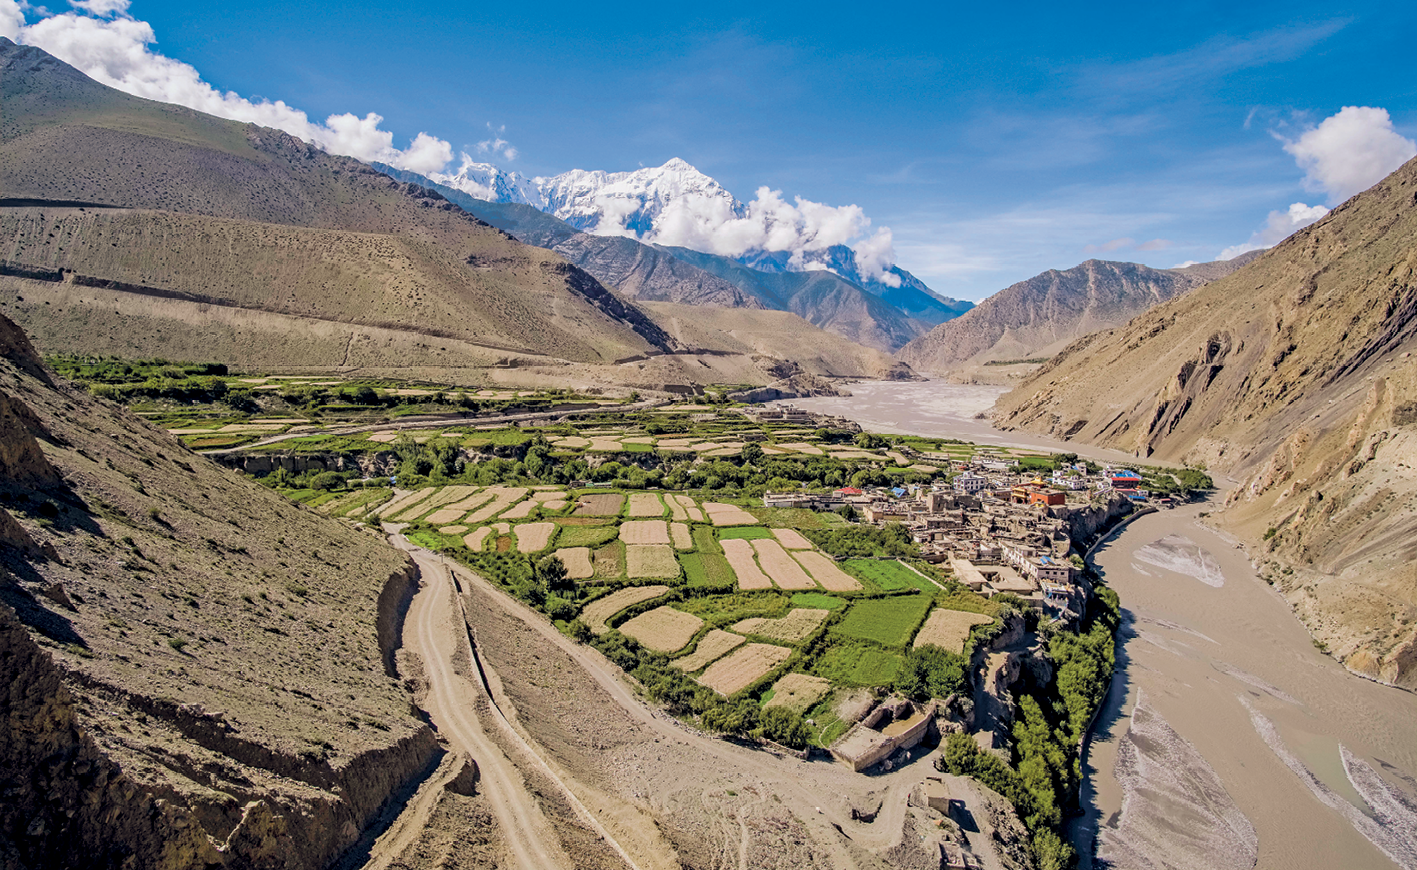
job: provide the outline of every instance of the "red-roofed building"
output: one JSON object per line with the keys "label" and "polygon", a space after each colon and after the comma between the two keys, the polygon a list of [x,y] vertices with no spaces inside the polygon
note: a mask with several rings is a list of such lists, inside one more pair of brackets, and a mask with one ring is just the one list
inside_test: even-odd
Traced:
{"label": "red-roofed building", "polygon": [[836,494],[852,496],[858,496],[863,494],[863,490],[852,487],[844,487],[835,491]]}

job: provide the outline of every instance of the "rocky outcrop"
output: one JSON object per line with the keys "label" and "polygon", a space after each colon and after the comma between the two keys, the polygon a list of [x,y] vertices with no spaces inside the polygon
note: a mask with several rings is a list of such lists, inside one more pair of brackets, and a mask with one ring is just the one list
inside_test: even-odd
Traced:
{"label": "rocky outcrop", "polygon": [[939,325],[900,350],[898,356],[919,371],[938,372],[987,361],[1020,360],[1050,356],[1084,335],[1122,325],[1153,306],[1235,271],[1257,255],[1247,254],[1230,261],[1202,264],[1182,269],[1159,270],[1133,263],[1090,260],[1066,271],[1051,270],[998,292],[959,317]]}

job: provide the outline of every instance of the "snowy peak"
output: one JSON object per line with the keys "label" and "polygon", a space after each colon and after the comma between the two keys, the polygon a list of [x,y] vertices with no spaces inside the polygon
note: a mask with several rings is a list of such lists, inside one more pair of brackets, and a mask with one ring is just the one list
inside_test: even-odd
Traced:
{"label": "snowy peak", "polygon": [[465,157],[457,172],[452,174],[434,173],[427,175],[431,180],[464,192],[476,198],[491,202],[528,204],[545,211],[545,201],[536,180],[526,178],[515,172],[506,172],[491,164],[475,162]]}
{"label": "snowy peak", "polygon": [[715,181],[682,159],[674,158],[659,167],[645,167],[629,172],[616,172],[575,170],[547,179],[538,179],[546,202],[545,209],[578,229],[600,235],[618,235],[650,240],[654,238],[665,215],[675,203],[694,202],[733,215],[739,214],[744,207]]}

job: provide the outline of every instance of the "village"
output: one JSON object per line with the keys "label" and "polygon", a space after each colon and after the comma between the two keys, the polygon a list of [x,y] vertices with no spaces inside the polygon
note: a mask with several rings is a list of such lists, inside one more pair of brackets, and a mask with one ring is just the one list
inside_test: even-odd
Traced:
{"label": "village", "polygon": [[900,487],[843,487],[827,493],[770,492],[763,495],[763,506],[837,512],[876,526],[899,523],[909,531],[926,561],[947,566],[960,582],[987,598],[1007,593],[1065,623],[1080,618],[1087,594],[1076,582],[1083,560],[1073,552],[1073,516],[1124,499],[1136,507],[1171,508],[1172,498],[1154,495],[1143,488],[1143,476],[1130,469],[1110,466],[1100,467],[1081,462],[1064,465],[1045,476],[1021,469],[1015,460],[986,447],[967,459],[924,454],[901,445],[898,449],[913,460],[938,465],[950,475],[946,481]]}

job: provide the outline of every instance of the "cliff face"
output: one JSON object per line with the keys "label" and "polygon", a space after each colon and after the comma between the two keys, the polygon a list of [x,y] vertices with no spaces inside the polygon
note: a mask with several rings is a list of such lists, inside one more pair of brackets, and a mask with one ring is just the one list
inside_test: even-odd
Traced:
{"label": "cliff face", "polygon": [[1025,359],[1050,356],[1077,339],[1099,330],[1118,327],[1147,309],[1229,273],[1253,259],[1255,255],[1244,255],[1231,261],[1202,264],[1183,269],[1160,270],[1133,263],[1090,260],[1069,270],[1051,270],[1002,290],[959,317],[942,324],[902,348],[898,356],[917,370],[941,372],[965,365],[994,360]]}
{"label": "cliff face", "polygon": [[383,805],[440,754],[430,728],[414,718],[391,666],[414,576],[407,562],[378,539],[287,503],[262,487],[208,462],[115,406],[98,401],[50,376],[11,323],[0,317],[0,674],[6,693],[0,724],[0,866],[24,870],[53,867],[324,867],[357,841]]}
{"label": "cliff face", "polygon": [[1268,573],[1318,638],[1355,669],[1402,685],[1417,686],[1417,550],[1417,481],[1414,430],[1417,420],[1417,196],[1417,161],[1413,161],[1239,271],[1151,310],[1121,328],[1081,339],[1000,400],[995,410],[998,423],[1172,460],[1198,462],[1239,482],[1223,515],[1235,530],[1262,547]]}

